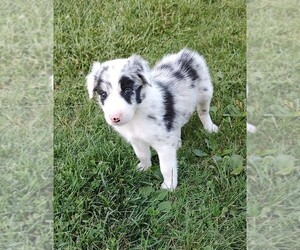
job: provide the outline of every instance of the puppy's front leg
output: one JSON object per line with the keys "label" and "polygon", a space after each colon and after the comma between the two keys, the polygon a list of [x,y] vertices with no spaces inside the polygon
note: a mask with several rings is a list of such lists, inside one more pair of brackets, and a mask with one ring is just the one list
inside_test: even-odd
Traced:
{"label": "puppy's front leg", "polygon": [[177,162],[176,155],[177,147],[167,146],[163,146],[165,147],[158,148],[157,151],[159,157],[160,169],[164,179],[164,181],[161,186],[161,188],[166,189],[172,191],[176,188],[177,184]]}
{"label": "puppy's front leg", "polygon": [[132,140],[131,143],[134,149],[135,153],[140,161],[141,162],[137,165],[137,169],[141,171],[147,170],[151,165],[151,157],[150,146],[143,142],[138,140]]}

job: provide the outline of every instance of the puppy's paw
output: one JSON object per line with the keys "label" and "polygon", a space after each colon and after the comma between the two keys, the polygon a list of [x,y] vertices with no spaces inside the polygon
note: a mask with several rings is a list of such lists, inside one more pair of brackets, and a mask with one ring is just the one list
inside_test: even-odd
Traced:
{"label": "puppy's paw", "polygon": [[151,161],[147,161],[145,162],[140,162],[137,166],[137,170],[141,171],[145,171],[149,169],[151,166]]}
{"label": "puppy's paw", "polygon": [[167,190],[170,191],[174,191],[177,185],[178,184],[174,185],[175,184],[171,185],[167,185],[166,183],[162,183],[161,185],[161,189]]}
{"label": "puppy's paw", "polygon": [[204,128],[210,133],[217,133],[219,129],[218,126],[212,123],[210,126]]}
{"label": "puppy's paw", "polygon": [[251,133],[255,133],[257,129],[256,128],[254,125],[247,123],[247,132]]}

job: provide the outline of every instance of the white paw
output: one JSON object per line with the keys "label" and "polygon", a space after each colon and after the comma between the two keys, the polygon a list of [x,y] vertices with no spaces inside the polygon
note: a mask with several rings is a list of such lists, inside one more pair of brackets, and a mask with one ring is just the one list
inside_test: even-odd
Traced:
{"label": "white paw", "polygon": [[255,133],[257,129],[256,128],[254,125],[247,123],[247,131],[251,133]]}
{"label": "white paw", "polygon": [[140,162],[137,166],[137,170],[141,171],[145,171],[151,167],[151,161],[146,161],[148,162]]}
{"label": "white paw", "polygon": [[168,185],[166,183],[162,183],[161,185],[161,189],[164,189],[170,191],[174,191],[177,185],[178,184]]}
{"label": "white paw", "polygon": [[217,133],[219,129],[217,125],[216,127],[216,125],[212,123],[210,126],[205,127],[206,130],[210,133]]}

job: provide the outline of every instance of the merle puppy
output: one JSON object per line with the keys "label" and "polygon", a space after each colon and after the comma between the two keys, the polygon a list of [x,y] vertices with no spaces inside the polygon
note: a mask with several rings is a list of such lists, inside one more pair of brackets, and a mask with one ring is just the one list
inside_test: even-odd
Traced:
{"label": "merle puppy", "polygon": [[106,121],[130,143],[140,161],[137,167],[140,170],[147,170],[151,165],[150,147],[156,150],[159,157],[160,169],[164,179],[161,187],[173,191],[177,185],[177,164],[176,153],[181,144],[181,129],[196,108],[204,128],[210,132],[218,132],[218,127],[212,122],[209,112],[213,89],[208,68],[203,57],[197,53],[184,48],[179,53],[167,55],[150,70],[148,63],[139,56],[134,55],[126,59],[118,59],[100,63],[96,61],[87,77],[87,87],[90,99],[96,91],[99,103],[104,113]]}

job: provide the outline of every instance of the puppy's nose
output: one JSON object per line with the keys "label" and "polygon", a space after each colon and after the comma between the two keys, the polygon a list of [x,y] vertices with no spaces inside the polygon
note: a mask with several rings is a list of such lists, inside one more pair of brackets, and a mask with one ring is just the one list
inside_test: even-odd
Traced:
{"label": "puppy's nose", "polygon": [[117,114],[110,115],[109,117],[113,124],[114,123],[119,123],[121,120],[122,114],[121,113],[117,113]]}

